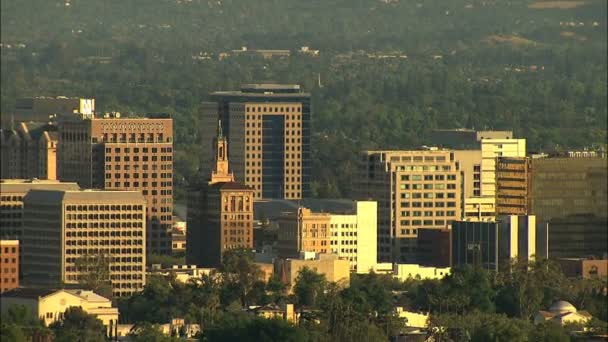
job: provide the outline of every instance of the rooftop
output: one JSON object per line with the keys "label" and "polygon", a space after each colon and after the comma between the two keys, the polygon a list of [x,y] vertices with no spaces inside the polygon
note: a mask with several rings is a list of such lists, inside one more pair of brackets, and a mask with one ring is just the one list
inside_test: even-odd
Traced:
{"label": "rooftop", "polygon": [[31,190],[79,190],[80,188],[77,183],[69,182],[62,182],[55,180],[24,179],[2,179],[0,182],[0,192],[4,194],[7,193],[25,193]]}
{"label": "rooftop", "polygon": [[84,190],[59,190],[35,189],[28,192],[24,199],[28,201],[45,202],[50,201],[57,203],[64,201],[85,201],[95,203],[103,202],[130,203],[145,204],[145,200],[140,191],[120,191],[92,190],[88,189]]}

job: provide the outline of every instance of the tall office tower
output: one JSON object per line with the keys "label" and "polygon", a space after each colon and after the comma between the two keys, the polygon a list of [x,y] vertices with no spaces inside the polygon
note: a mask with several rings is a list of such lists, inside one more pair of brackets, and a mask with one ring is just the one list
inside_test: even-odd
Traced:
{"label": "tall office tower", "polygon": [[56,158],[58,137],[57,136],[57,126],[43,122],[23,122],[16,124],[16,130],[6,129],[0,129],[1,169],[1,179],[22,179],[27,178],[50,179],[57,179],[56,170]]}
{"label": "tall office tower", "polygon": [[12,289],[19,287],[19,240],[4,240],[0,239],[0,293]]}
{"label": "tall office tower", "polygon": [[109,278],[114,296],[126,296],[142,290],[145,283],[145,223],[146,201],[138,191],[61,190],[32,190],[24,197],[22,248],[23,285],[35,287],[55,287],[61,284],[80,284],[92,271],[97,276],[103,276],[95,267],[102,267],[109,271]]}
{"label": "tall office tower", "polygon": [[330,220],[330,248],[332,253],[337,254],[339,258],[349,260],[352,272],[361,273],[369,273],[371,269],[375,267],[377,263],[377,203],[373,201],[355,201],[353,211],[342,213],[332,213]]}
{"label": "tall office tower", "polygon": [[549,257],[585,257],[590,256],[603,257],[606,253],[608,234],[606,228],[608,221],[607,209],[608,205],[608,165],[606,158],[594,157],[553,156],[542,158],[500,158],[498,163],[497,178],[497,194],[498,212],[506,214],[524,213],[536,215],[539,222],[548,222],[550,227]]}
{"label": "tall office tower", "polygon": [[149,115],[141,118],[121,118],[118,112],[97,118],[61,118],[59,126],[58,174],[61,180],[78,182],[81,187],[111,190],[136,190],[142,192],[147,201],[147,253],[170,254],[173,204],[173,120],[168,114]]}
{"label": "tall office tower", "polygon": [[202,162],[203,170],[208,170],[213,164],[213,131],[218,119],[222,121],[230,146],[231,165],[236,178],[242,181],[245,185],[253,187],[255,199],[270,198],[299,199],[309,197],[311,178],[310,125],[311,117],[310,94],[302,91],[299,85],[265,84],[251,84],[242,86],[240,91],[219,91],[211,94],[212,102],[203,103],[201,108],[202,122],[201,134],[203,141]]}
{"label": "tall office tower", "polygon": [[253,189],[235,181],[234,175],[230,172],[229,165],[228,142],[222,131],[222,122],[219,121],[215,142],[215,166],[208,181],[194,186],[188,191],[188,232],[186,236],[186,259],[188,264],[194,264],[204,267],[217,267],[221,264],[223,253],[230,249],[245,248],[249,249],[253,248]]}
{"label": "tall office tower", "polygon": [[298,258],[301,252],[330,253],[330,227],[331,215],[328,213],[314,213],[309,209],[301,207],[296,211],[283,213],[277,220],[279,226],[277,248],[278,256],[282,258]]}
{"label": "tall office tower", "polygon": [[482,162],[481,169],[481,195],[494,198],[496,195],[496,166],[497,158],[502,157],[526,157],[526,143],[525,139],[482,139],[481,142]]}
{"label": "tall office tower", "polygon": [[546,224],[537,225],[536,219],[534,215],[521,216],[511,215],[499,217],[497,221],[484,222],[457,221],[452,223],[452,266],[475,265],[494,271],[499,271],[509,267],[513,259],[523,262],[531,261],[538,257],[547,257],[548,231]]}
{"label": "tall office tower", "polygon": [[92,115],[95,110],[95,99],[89,99],[71,97],[60,96],[56,97],[38,97],[17,99],[14,114],[2,115],[2,120],[1,122],[2,128],[11,129],[21,122],[35,121],[38,122],[48,122],[58,115],[79,113],[78,114]]}
{"label": "tall office tower", "polygon": [[451,151],[431,149],[412,151],[365,151],[361,157],[361,165],[355,187],[355,199],[371,199],[378,202],[378,262],[417,263],[417,243],[418,229],[423,228],[444,229],[450,221],[460,220],[462,203],[461,196],[461,174]]}
{"label": "tall office tower", "polygon": [[61,182],[54,180],[30,180],[16,179],[4,180],[0,180],[0,239],[9,239],[20,240],[23,216],[23,199],[29,190],[77,190],[81,188],[75,183]]}

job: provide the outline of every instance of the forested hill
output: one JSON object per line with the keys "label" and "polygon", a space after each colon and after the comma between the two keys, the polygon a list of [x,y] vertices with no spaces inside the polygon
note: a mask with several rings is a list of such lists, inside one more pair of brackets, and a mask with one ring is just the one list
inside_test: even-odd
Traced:
{"label": "forested hill", "polygon": [[[1,0],[1,112],[11,112],[16,97],[39,95],[95,96],[99,109],[126,112],[173,112],[176,120],[176,186],[184,185],[195,174],[199,145],[197,107],[210,90],[237,88],[240,83],[269,80],[298,83],[313,93],[314,127],[313,151],[316,195],[333,197],[349,195],[358,150],[366,148],[406,148],[423,144],[430,129],[455,127],[513,129],[517,135],[528,139],[529,148],[543,150],[606,144],[607,106],[607,0],[564,1],[364,0],[191,0],[63,0]],[[250,49],[288,49],[294,51],[305,45],[321,51],[318,57],[293,53],[289,58],[266,59],[249,56],[219,58],[220,54],[246,46]]]}

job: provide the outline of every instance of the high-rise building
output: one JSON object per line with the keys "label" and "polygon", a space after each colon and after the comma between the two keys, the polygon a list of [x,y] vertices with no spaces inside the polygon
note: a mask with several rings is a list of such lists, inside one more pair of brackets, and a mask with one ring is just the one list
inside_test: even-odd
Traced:
{"label": "high-rise building", "polygon": [[[134,191],[60,190],[32,190],[24,197],[22,248],[22,265],[23,283],[28,286],[39,287],[55,287],[61,284],[79,284],[91,274],[95,274],[102,281],[111,281],[113,296],[126,296],[142,290],[145,283],[145,223],[146,201],[140,192]],[[108,272],[109,279],[103,279],[104,270]]]}
{"label": "high-rise building", "polygon": [[12,289],[19,287],[19,240],[0,240],[0,293]]}
{"label": "high-rise building", "polygon": [[361,273],[369,273],[370,269],[373,269],[377,263],[377,203],[373,201],[355,201],[353,211],[339,214],[335,213],[331,213],[330,224],[330,247],[332,253],[337,254],[339,258],[349,260],[352,272]]}
{"label": "high-rise building", "polygon": [[188,194],[188,229],[186,237],[186,259],[188,264],[194,264],[204,267],[218,267],[221,263],[223,253],[228,249],[247,248],[253,248],[253,189],[235,181],[235,178],[229,167],[229,153],[228,142],[223,133],[221,120],[218,127],[215,143],[215,166],[211,173],[210,179],[191,188]]}
{"label": "high-rise building", "polygon": [[537,224],[534,215],[522,216],[500,216],[497,221],[487,222],[457,221],[452,223],[452,266],[455,267],[467,264],[480,266],[486,269],[494,271],[502,270],[510,265],[513,259],[523,262],[535,260],[535,258],[542,258],[547,257],[548,239],[548,229],[546,224]]}
{"label": "high-rise building", "polygon": [[502,157],[526,157],[526,143],[525,139],[482,139],[481,142],[482,160],[481,169],[481,196],[495,198],[496,194],[496,168],[497,158]]}
{"label": "high-rise building", "polygon": [[585,257],[590,256],[601,257],[606,254],[607,226],[608,189],[607,185],[608,169],[606,158],[598,157],[578,157],[574,152],[565,156],[534,158],[500,158],[498,163],[497,178],[497,212],[505,214],[523,213],[536,215],[540,222],[548,222],[550,227],[549,254],[550,258],[569,257]]}
{"label": "high-rise building", "polygon": [[404,151],[367,151],[362,154],[360,171],[355,186],[355,199],[370,199],[378,202],[378,256],[379,262],[417,263],[417,243],[418,229],[423,228],[444,229],[449,222],[461,219],[462,198],[461,193],[461,174],[451,151],[432,149],[428,150]]}
{"label": "high-rise building", "polygon": [[278,256],[282,258],[297,258],[301,252],[308,252],[321,253],[325,254],[330,252],[330,227],[331,215],[328,213],[315,213],[307,208],[300,207],[296,211],[284,213],[276,220],[279,226],[278,235],[277,248]]}
{"label": "high-rise building", "polygon": [[251,84],[242,86],[240,91],[219,91],[211,94],[211,102],[203,103],[201,107],[201,121],[203,145],[202,162],[203,170],[209,170],[213,164],[213,130],[218,120],[222,121],[226,135],[230,144],[230,155],[232,168],[236,178],[248,186],[253,187],[255,199],[270,198],[298,199],[309,197],[311,177],[310,126],[311,117],[310,94],[302,91],[299,85],[271,84]]}
{"label": "high-rise building", "polygon": [[57,133],[57,126],[43,122],[22,122],[17,124],[15,130],[7,129],[0,129],[1,169],[1,179],[22,179],[27,178],[50,179],[57,179],[57,172],[56,158],[58,138]]}
{"label": "high-rise building", "polygon": [[75,183],[61,182],[54,180],[38,180],[34,179],[30,180],[18,179],[3,180],[0,180],[0,239],[9,239],[20,240],[23,217],[23,199],[28,191],[37,189],[40,190],[78,190],[79,186]]}
{"label": "high-rise building", "polygon": [[147,201],[147,253],[171,254],[171,241],[173,202],[173,122],[170,116],[165,114],[150,115],[142,118],[121,118],[118,113],[90,118],[60,118],[59,127],[58,172],[60,180],[77,182],[81,187],[110,190],[136,190],[142,192]]}

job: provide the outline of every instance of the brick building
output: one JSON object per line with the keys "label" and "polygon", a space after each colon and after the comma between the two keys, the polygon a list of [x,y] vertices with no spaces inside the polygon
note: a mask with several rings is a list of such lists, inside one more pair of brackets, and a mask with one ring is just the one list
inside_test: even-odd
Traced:
{"label": "brick building", "polygon": [[81,119],[73,118],[59,121],[59,136],[58,171],[61,180],[78,182],[81,187],[110,190],[136,190],[142,192],[147,202],[147,253],[171,254],[171,242],[173,203],[173,120],[167,115],[161,114],[138,118],[121,118],[117,112],[99,117]]}
{"label": "brick building", "polygon": [[19,287],[19,240],[0,240],[0,293]]}

